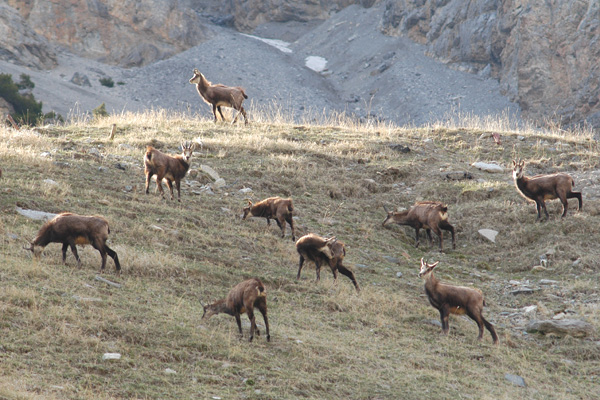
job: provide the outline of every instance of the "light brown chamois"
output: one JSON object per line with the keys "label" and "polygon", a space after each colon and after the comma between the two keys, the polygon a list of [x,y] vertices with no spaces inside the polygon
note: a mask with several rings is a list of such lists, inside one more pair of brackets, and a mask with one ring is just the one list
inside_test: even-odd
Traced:
{"label": "light brown chamois", "polygon": [[299,267],[296,280],[300,279],[301,272],[305,259],[315,262],[316,271],[316,281],[320,281],[320,270],[322,263],[327,263],[331,268],[334,278],[334,283],[337,284],[338,271],[349,278],[355,286],[357,292],[361,292],[353,272],[342,264],[344,258],[346,254],[345,249],[345,245],[334,237],[326,238],[311,233],[301,237],[296,243],[296,248],[299,255]]}
{"label": "light brown chamois", "polygon": [[285,199],[278,197],[271,197],[253,204],[249,199],[248,201],[249,205],[243,208],[243,212],[242,221],[249,217],[262,217],[266,218],[268,227],[270,224],[270,219],[275,219],[281,231],[282,238],[285,237],[286,221],[290,225],[292,232],[292,241],[295,241],[295,231],[293,217],[293,213],[294,209],[292,200],[291,198]]}
{"label": "light brown chamois", "polygon": [[426,264],[422,257],[419,275],[425,282],[425,291],[431,305],[439,310],[443,333],[448,335],[449,327],[449,314],[463,315],[466,314],[477,323],[479,330],[478,340],[482,339],[484,330],[484,326],[491,334],[494,344],[498,344],[498,337],[492,324],[483,317],[482,313],[485,303],[482,292],[477,289],[440,283],[435,277],[432,270],[438,265],[439,261],[433,264]]}
{"label": "light brown chamois", "polygon": [[207,104],[212,105],[212,109],[215,123],[217,122],[217,117],[216,110],[218,110],[223,121],[225,120],[221,110],[221,106],[230,107],[238,111],[232,123],[235,123],[240,113],[243,115],[246,126],[248,122],[247,116],[242,104],[248,97],[242,87],[230,87],[220,84],[212,85],[197,68],[193,70],[194,76],[188,81],[192,84],[196,84],[197,91],[202,98]]}
{"label": "light brown chamois", "polygon": [[243,337],[240,314],[246,313],[251,323],[249,342],[253,340],[254,331],[258,337],[260,334],[256,324],[254,312],[255,306],[262,313],[265,324],[267,341],[270,341],[270,334],[267,314],[266,289],[259,278],[251,278],[240,283],[231,289],[227,297],[207,306],[203,306],[204,312],[202,319],[207,319],[216,314],[225,313],[235,317],[239,330],[240,336]]}
{"label": "light brown chamois", "polygon": [[106,243],[110,230],[107,220],[99,216],[83,216],[65,212],[58,215],[43,225],[29,247],[25,247],[25,249],[32,251],[35,257],[39,258],[45,247],[50,243],[62,243],[62,259],[66,265],[66,256],[67,248],[70,246],[80,268],[82,264],[77,252],[76,245],[82,245],[89,244],[99,251],[102,258],[101,271],[105,269],[107,254],[114,260],[117,273],[120,273],[121,267],[118,258],[117,253],[108,247]]}
{"label": "light brown chamois", "polygon": [[149,186],[152,176],[156,174],[156,185],[160,193],[164,198],[164,193],[162,185],[163,178],[165,179],[171,195],[171,200],[174,200],[173,188],[172,183],[174,181],[178,191],[178,201],[180,201],[180,183],[189,169],[190,165],[190,159],[197,144],[187,141],[181,144],[182,155],[172,156],[163,153],[151,146],[148,146],[144,157],[145,173],[146,177],[145,192],[147,195],[149,192]]}
{"label": "light brown chamois", "polygon": [[416,239],[415,247],[419,247],[419,232],[421,228],[425,229],[431,245],[434,243],[431,234],[431,229],[439,236],[440,242],[440,252],[443,252],[443,235],[441,230],[446,230],[451,232],[453,249],[456,249],[455,236],[455,229],[448,221],[447,207],[440,202],[426,201],[415,203],[409,210],[400,212],[393,211],[391,212],[384,208],[387,213],[387,218],[383,221],[382,226],[392,223],[411,226],[415,229]]}
{"label": "light brown chamois", "polygon": [[546,208],[545,201],[559,198],[563,206],[562,218],[566,216],[568,207],[568,198],[577,198],[579,202],[578,209],[582,210],[582,194],[579,192],[573,192],[574,180],[570,175],[563,173],[558,173],[546,175],[539,175],[528,177],[524,177],[524,161],[518,161],[513,160],[513,178],[516,186],[520,194],[528,200],[536,202],[537,216],[538,221],[541,217],[541,209],[543,208],[547,220],[549,216]]}

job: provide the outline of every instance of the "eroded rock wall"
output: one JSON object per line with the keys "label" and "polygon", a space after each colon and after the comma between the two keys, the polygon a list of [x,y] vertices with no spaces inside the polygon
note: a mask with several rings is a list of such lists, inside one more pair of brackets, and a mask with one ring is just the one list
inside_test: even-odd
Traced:
{"label": "eroded rock wall", "polygon": [[388,34],[406,34],[416,41],[427,45],[431,55],[449,64],[475,72],[490,73],[499,79],[506,94],[521,106],[523,113],[533,119],[540,120],[554,117],[565,124],[586,122],[600,128],[600,67],[598,63],[600,52],[600,2],[592,0],[552,0],[543,2],[529,0],[386,0],[381,28]]}

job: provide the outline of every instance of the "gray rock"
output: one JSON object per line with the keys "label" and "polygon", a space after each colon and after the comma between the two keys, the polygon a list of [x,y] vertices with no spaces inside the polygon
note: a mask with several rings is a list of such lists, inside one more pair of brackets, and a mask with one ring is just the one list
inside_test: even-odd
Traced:
{"label": "gray rock", "polygon": [[520,376],[512,374],[506,373],[505,375],[505,379],[513,384],[521,387],[525,387],[527,386],[523,378]]}
{"label": "gray rock", "polygon": [[400,263],[400,259],[396,258],[397,257],[387,256],[383,256],[384,259],[391,263],[399,264]]}
{"label": "gray rock", "polygon": [[367,269],[365,268],[369,268],[369,266],[364,264],[357,264],[359,263],[355,264],[357,267]]}
{"label": "gray rock", "polygon": [[396,277],[401,278],[403,275],[403,273],[399,271],[396,273]]}
{"label": "gray rock", "polygon": [[75,72],[73,76],[70,81],[70,82],[75,84],[79,86],[84,86],[91,87],[91,84],[88,77],[84,74],[80,74],[79,72]]}
{"label": "gray rock", "polygon": [[216,180],[220,179],[220,177],[218,173],[212,168],[209,166],[204,164],[200,166],[200,170],[201,170],[206,173],[213,179],[216,181]]}
{"label": "gray rock", "polygon": [[250,188],[243,188],[238,191],[238,193],[243,194],[247,194],[252,192],[253,190]]}
{"label": "gray rock", "polygon": [[493,243],[495,243],[495,239],[498,233],[497,231],[490,229],[482,229],[478,230],[478,232],[479,234]]}
{"label": "gray rock", "polygon": [[550,334],[560,336],[565,336],[567,335],[580,338],[586,337],[594,334],[594,329],[592,325],[582,320],[568,319],[561,319],[559,320],[545,320],[533,321],[527,326],[526,331],[529,333],[540,333],[545,335]]}
{"label": "gray rock", "polygon": [[19,207],[16,207],[16,211],[20,214],[28,218],[36,220],[41,220],[45,221],[54,218],[57,214],[40,211],[33,210],[23,209]]}
{"label": "gray rock", "polygon": [[478,162],[474,162],[476,163],[470,164],[474,167],[486,172],[495,173],[502,173],[505,171],[504,167],[494,163]]}

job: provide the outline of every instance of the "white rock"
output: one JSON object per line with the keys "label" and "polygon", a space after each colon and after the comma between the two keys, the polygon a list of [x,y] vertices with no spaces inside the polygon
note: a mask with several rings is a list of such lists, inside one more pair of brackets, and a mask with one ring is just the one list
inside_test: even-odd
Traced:
{"label": "white rock", "polygon": [[537,309],[538,308],[537,305],[530,305],[532,306],[527,306],[523,308],[523,313],[526,315],[535,312]]}
{"label": "white rock", "polygon": [[481,162],[476,162],[470,165],[476,168],[477,168],[486,172],[495,173],[502,173],[504,172],[504,168],[498,164]]}
{"label": "white rock", "polygon": [[167,374],[176,374],[176,371],[170,368],[167,368],[163,371]]}
{"label": "white rock", "polygon": [[23,209],[19,207],[16,207],[16,211],[20,214],[28,218],[36,220],[49,220],[55,217],[56,217],[57,214],[40,211]]}
{"label": "white rock", "polygon": [[241,194],[245,194],[249,193],[253,191],[251,188],[244,188],[237,191]]}
{"label": "white rock", "polygon": [[218,189],[223,187],[226,186],[226,183],[224,179],[223,178],[219,178],[215,180],[215,181],[212,185],[213,189]]}
{"label": "white rock", "polygon": [[498,233],[497,231],[490,229],[481,229],[477,232],[481,235],[492,242],[493,243],[495,243],[495,239]]}
{"label": "white rock", "polygon": [[326,69],[327,61],[325,58],[318,56],[309,56],[305,58],[305,66],[310,69],[316,72],[321,72],[325,70]]}
{"label": "white rock", "polygon": [[49,185],[52,185],[55,186],[59,184],[55,181],[51,179],[45,179],[43,182]]}
{"label": "white rock", "polygon": [[121,354],[119,353],[106,353],[102,355],[102,360],[118,360],[121,358]]}
{"label": "white rock", "polygon": [[200,170],[201,170],[206,173],[212,178],[216,181],[216,180],[220,179],[220,177],[218,173],[212,168],[209,166],[204,164],[200,166]]}
{"label": "white rock", "polygon": [[156,225],[150,225],[150,228],[156,231],[164,231],[164,229],[163,228]]}

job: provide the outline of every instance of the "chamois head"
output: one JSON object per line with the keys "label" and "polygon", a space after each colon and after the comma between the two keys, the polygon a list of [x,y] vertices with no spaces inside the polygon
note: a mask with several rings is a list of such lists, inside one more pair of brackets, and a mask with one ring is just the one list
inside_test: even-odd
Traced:
{"label": "chamois head", "polygon": [[421,266],[419,274],[419,277],[426,279],[427,277],[439,263],[439,261],[432,264],[429,264],[425,262],[423,258],[421,258]]}
{"label": "chamois head", "polygon": [[516,179],[521,179],[523,176],[524,170],[524,166],[525,162],[521,160],[517,161],[513,159],[513,179],[518,180]]}
{"label": "chamois head", "polygon": [[31,251],[36,259],[40,259],[42,253],[45,247],[34,244],[34,241],[29,241],[30,245],[30,247],[23,247],[23,249]]}
{"label": "chamois head", "polygon": [[189,80],[190,84],[196,84],[200,83],[202,79],[205,79],[198,69],[195,69],[193,70],[194,76]]}
{"label": "chamois head", "polygon": [[407,211],[399,212],[401,211],[389,211],[385,205],[383,207],[387,214],[386,219],[382,222],[382,226],[386,227],[385,226],[391,223],[395,223],[399,221],[399,218],[402,214],[403,216],[407,214]]}
{"label": "chamois head", "polygon": [[191,143],[193,142],[186,141],[181,144],[182,153],[182,157],[184,161],[189,163],[189,161],[196,147],[196,143]]}
{"label": "chamois head", "polygon": [[216,314],[217,314],[214,305],[209,304],[207,305],[202,305],[203,309],[203,313],[202,320],[207,319]]}
{"label": "chamois head", "polygon": [[242,220],[244,220],[248,217],[252,217],[251,208],[253,207],[253,203],[249,200],[248,201],[248,206],[244,207],[243,209],[243,213]]}

